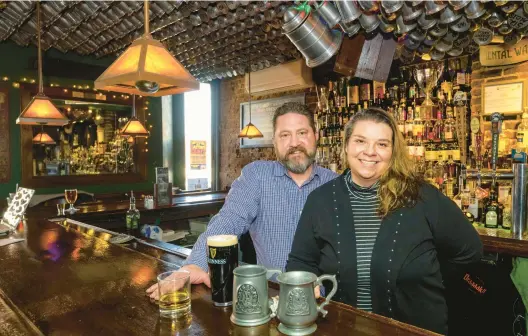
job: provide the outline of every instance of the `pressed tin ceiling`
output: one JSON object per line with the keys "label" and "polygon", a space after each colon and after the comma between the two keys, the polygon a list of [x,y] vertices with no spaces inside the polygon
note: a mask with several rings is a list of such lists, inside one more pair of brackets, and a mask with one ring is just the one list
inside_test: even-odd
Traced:
{"label": "pressed tin ceiling", "polygon": [[[316,17],[322,16],[323,31],[329,23],[350,37],[360,34],[374,35],[379,33],[392,34],[398,39],[398,46],[394,56],[407,65],[421,58],[437,60],[478,52],[479,46],[494,43],[513,45],[528,34],[528,1],[486,0],[413,1],[393,0],[376,1],[366,0],[311,1],[311,11],[304,1],[297,1],[296,7],[305,9]],[[162,42],[194,77],[203,82],[242,75],[246,72],[251,51],[251,70],[255,71],[303,56],[282,32],[283,15],[294,1],[151,1],[150,6],[150,25],[153,38]],[[43,1],[42,8],[44,29],[42,45],[44,50],[53,47],[65,53],[70,52],[98,57],[119,55],[135,40],[143,34],[143,1]],[[0,41],[11,40],[22,46],[36,44],[36,17],[34,1],[0,1]]]}
{"label": "pressed tin ceiling", "polygon": [[[251,52],[252,67],[253,71],[291,60],[301,58],[301,54],[281,32],[282,18],[284,12],[293,2],[288,1],[153,1],[150,4],[150,24],[152,37],[163,43],[187,69],[194,76],[202,82],[245,74],[247,67],[248,52]],[[143,1],[45,1],[41,3],[43,29],[42,40],[43,51],[53,47],[64,53],[70,52],[98,57],[119,55],[136,39],[143,35]],[[0,1],[0,41],[11,40],[21,46],[36,45],[37,41],[35,1]]]}

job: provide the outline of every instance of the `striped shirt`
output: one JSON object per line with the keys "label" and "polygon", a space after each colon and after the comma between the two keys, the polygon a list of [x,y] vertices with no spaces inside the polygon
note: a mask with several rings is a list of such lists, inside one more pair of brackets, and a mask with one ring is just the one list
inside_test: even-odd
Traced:
{"label": "striped shirt", "polygon": [[311,175],[300,188],[288,174],[287,169],[277,161],[255,161],[245,166],[240,176],[233,183],[223,206],[219,213],[212,218],[205,232],[201,234],[194,246],[190,255],[184,264],[196,264],[206,271],[208,267],[206,256],[206,240],[208,236],[223,234],[241,235],[249,231],[256,251],[257,263],[268,268],[277,268],[284,270],[291,247],[299,219],[308,195],[316,188],[337,177],[336,173],[314,164]]}
{"label": "striped shirt", "polygon": [[357,308],[371,312],[372,310],[371,288],[370,275],[372,253],[375,241],[381,225],[381,219],[377,213],[379,205],[379,198],[377,194],[378,183],[366,188],[358,185],[352,182],[350,172],[349,172],[345,179],[350,196],[350,202],[352,209],[356,238],[357,260]]}

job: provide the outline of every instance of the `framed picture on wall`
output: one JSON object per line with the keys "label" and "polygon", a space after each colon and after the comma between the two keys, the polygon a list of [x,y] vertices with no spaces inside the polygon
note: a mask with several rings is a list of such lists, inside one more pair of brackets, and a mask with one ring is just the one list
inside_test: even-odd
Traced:
{"label": "framed picture on wall", "polygon": [[526,91],[528,88],[528,80],[524,79],[515,79],[513,80],[509,80],[487,83],[482,84],[482,115],[488,115],[497,112],[507,115],[510,114],[519,114],[523,112],[523,109],[526,105]]}
{"label": "framed picture on wall", "polygon": [[[271,147],[273,147],[273,128],[272,121],[273,115],[276,109],[285,103],[290,102],[296,102],[305,103],[305,93],[298,94],[263,100],[253,101],[251,103],[251,121],[260,131],[264,137],[262,138],[249,139],[243,138],[240,139],[240,148]],[[240,131],[249,121],[249,102],[240,103]]]}

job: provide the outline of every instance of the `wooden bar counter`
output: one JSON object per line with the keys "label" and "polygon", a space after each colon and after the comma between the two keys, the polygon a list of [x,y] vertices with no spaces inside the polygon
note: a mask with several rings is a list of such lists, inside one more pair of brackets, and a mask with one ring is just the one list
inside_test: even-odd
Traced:
{"label": "wooden bar counter", "polygon": [[[145,209],[139,201],[136,207],[140,210],[142,223],[152,224],[156,218],[160,218],[162,222],[175,223],[180,220],[216,214],[224,204],[228,192],[206,192],[175,195],[171,206],[160,207],[152,209]],[[124,230],[124,217],[129,205],[128,200],[108,200],[88,203],[75,206],[80,210],[68,218],[95,225],[108,230],[120,231]],[[511,232],[503,230],[486,229],[481,226],[477,228],[486,252],[504,253],[514,256],[528,257],[528,236],[522,240],[510,238]],[[39,218],[51,218],[56,216],[56,207],[52,206],[37,206],[28,210],[28,216]],[[168,224],[175,229],[183,229],[177,224]]]}
{"label": "wooden bar counter", "polygon": [[[110,234],[79,226],[69,221],[55,222],[30,218],[26,222],[23,231],[17,234],[26,240],[0,247],[0,253],[2,266],[0,270],[0,309],[1,313],[0,334],[5,335],[197,335],[279,335],[276,318],[262,327],[244,328],[232,325],[229,319],[232,310],[213,307],[210,298],[210,290],[203,286],[192,286],[192,313],[188,321],[176,322],[159,318],[158,307],[145,296],[145,289],[154,282],[158,273],[177,268],[182,257],[139,242],[125,246],[109,243]],[[316,335],[436,335],[427,331],[376,315],[362,312],[345,305],[333,303],[328,306],[329,313],[326,319],[318,319]],[[277,290],[271,289],[271,295],[277,295]]]}

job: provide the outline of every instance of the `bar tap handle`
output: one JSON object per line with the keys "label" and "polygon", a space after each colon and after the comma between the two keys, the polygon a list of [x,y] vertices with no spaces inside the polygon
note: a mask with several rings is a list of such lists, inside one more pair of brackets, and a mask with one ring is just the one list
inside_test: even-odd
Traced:
{"label": "bar tap handle", "polygon": [[479,124],[479,127],[475,134],[476,148],[476,169],[481,170],[483,165],[482,146],[482,132]]}
{"label": "bar tap handle", "polygon": [[497,169],[498,151],[499,141],[499,137],[501,130],[503,117],[501,113],[493,112],[490,117],[491,122],[492,144],[491,163],[493,175],[493,183],[495,183],[495,176]]}

